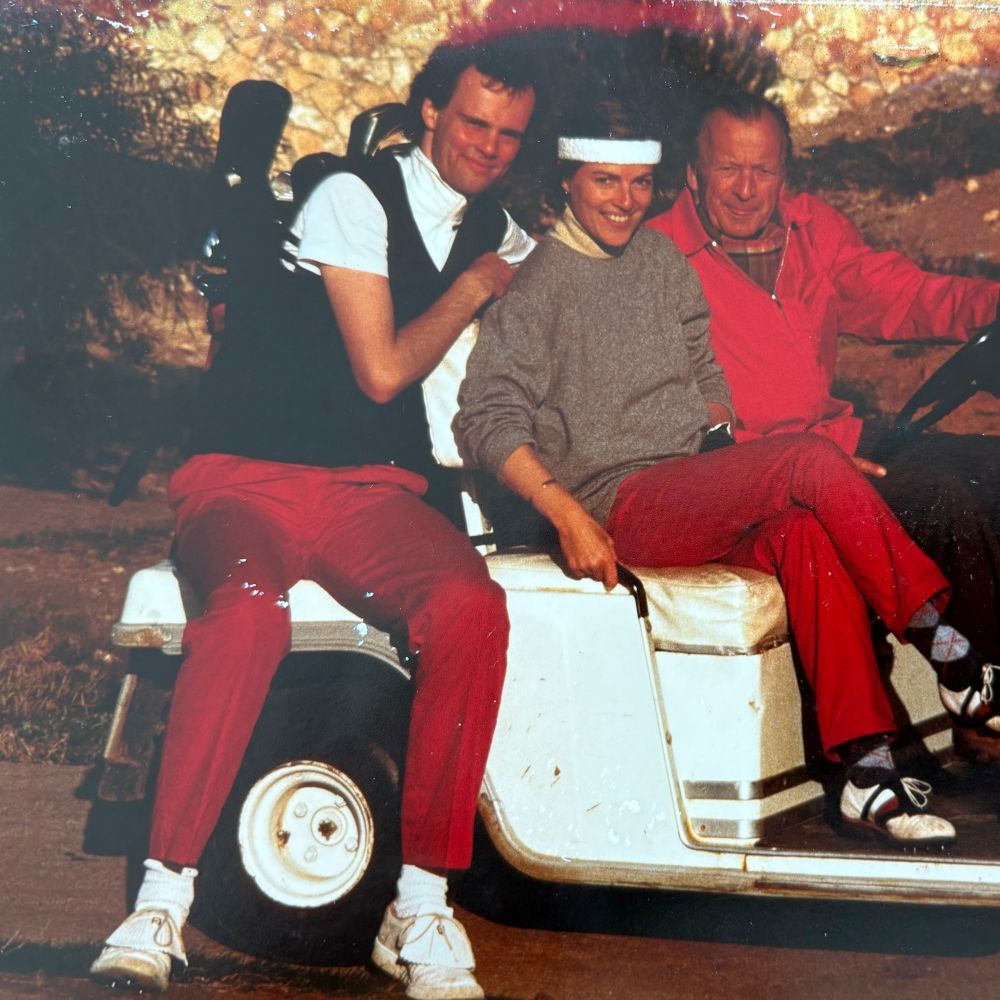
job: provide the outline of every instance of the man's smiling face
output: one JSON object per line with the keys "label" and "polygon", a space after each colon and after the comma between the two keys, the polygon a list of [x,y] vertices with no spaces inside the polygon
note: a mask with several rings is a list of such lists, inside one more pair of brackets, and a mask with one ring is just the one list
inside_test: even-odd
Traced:
{"label": "man's smiling face", "polygon": [[481,73],[474,67],[469,67],[460,74],[448,105],[439,109],[429,100],[423,101],[422,116],[426,130],[421,140],[421,149],[435,165],[446,183],[463,195],[472,196],[483,191],[506,172],[519,151],[522,138],[534,109],[534,93],[532,89],[516,91]]}
{"label": "man's smiling face", "polygon": [[785,179],[785,137],[774,117],[765,113],[755,120],[744,121],[723,111],[715,111],[706,120],[698,137],[697,164],[687,168],[688,185],[704,209],[710,222],[724,236],[739,239],[751,239],[761,232],[775,211]]}

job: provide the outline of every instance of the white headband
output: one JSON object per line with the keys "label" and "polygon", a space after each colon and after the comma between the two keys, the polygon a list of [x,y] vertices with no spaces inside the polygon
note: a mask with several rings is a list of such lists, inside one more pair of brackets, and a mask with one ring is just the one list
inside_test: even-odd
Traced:
{"label": "white headband", "polygon": [[558,142],[558,156],[560,160],[594,163],[605,163],[623,165],[650,165],[659,163],[662,156],[661,142],[653,140],[617,139],[578,137],[559,137]]}

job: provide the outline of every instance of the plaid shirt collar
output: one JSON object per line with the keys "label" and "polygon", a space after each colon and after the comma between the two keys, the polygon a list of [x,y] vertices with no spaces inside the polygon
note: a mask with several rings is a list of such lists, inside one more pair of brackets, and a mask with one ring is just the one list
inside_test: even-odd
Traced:
{"label": "plaid shirt collar", "polygon": [[751,239],[736,239],[722,234],[710,223],[702,204],[698,203],[696,207],[697,215],[709,238],[723,250],[735,264],[757,284],[770,294],[774,293],[776,282],[787,237],[787,228],[782,222],[778,209],[761,232]]}

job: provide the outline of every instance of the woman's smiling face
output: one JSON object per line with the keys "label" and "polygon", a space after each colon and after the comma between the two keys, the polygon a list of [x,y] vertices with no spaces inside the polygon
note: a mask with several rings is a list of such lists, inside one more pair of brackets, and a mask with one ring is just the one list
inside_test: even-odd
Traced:
{"label": "woman's smiling face", "polygon": [[583,163],[572,176],[563,182],[564,191],[568,194],[571,208],[578,221],[597,243],[610,249],[619,249],[627,244],[641,223],[653,197],[653,169],[651,165],[629,165],[598,163]]}

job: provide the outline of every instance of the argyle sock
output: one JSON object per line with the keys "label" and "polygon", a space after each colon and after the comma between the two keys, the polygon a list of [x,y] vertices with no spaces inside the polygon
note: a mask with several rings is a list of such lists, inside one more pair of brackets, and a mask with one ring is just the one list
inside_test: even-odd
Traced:
{"label": "argyle sock", "polygon": [[441,914],[448,912],[446,901],[447,879],[417,866],[404,864],[397,885],[397,896],[394,904],[397,915],[404,918],[416,915],[421,912],[429,912]]}
{"label": "argyle sock", "polygon": [[952,691],[962,691],[971,687],[978,688],[981,681],[984,660],[963,634],[947,623],[933,604],[927,602],[917,610],[906,629],[905,636],[931,664],[937,673],[941,684]]}
{"label": "argyle sock", "polygon": [[197,869],[186,867],[177,873],[157,860],[148,859],[144,862],[145,874],[136,898],[135,911],[147,909],[158,909],[166,911],[173,920],[177,928],[181,929],[186,922],[194,897],[194,880],[197,875]]}
{"label": "argyle sock", "polygon": [[896,772],[888,737],[883,734],[860,738],[846,743],[837,748],[838,755],[845,765],[847,779],[858,788],[868,788],[885,781],[894,776]]}

